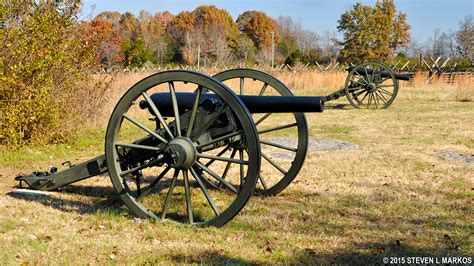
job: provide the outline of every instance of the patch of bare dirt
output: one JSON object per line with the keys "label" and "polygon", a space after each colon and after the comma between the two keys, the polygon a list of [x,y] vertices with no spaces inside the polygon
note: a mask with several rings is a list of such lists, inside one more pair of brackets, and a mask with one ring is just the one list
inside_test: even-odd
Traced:
{"label": "patch of bare dirt", "polygon": [[439,153],[439,156],[445,159],[454,161],[458,161],[473,165],[474,165],[474,155],[466,155],[453,151],[444,151]]}
{"label": "patch of bare dirt", "polygon": [[[355,150],[360,147],[356,144],[339,140],[330,139],[314,138],[310,137],[308,144],[308,151],[325,151],[348,150]],[[271,142],[285,146],[292,147],[297,147],[298,138],[292,137],[275,137],[270,139]],[[273,157],[285,160],[293,160],[294,155],[285,151],[275,151],[268,154]],[[266,146],[262,146],[262,150],[268,147]]]}

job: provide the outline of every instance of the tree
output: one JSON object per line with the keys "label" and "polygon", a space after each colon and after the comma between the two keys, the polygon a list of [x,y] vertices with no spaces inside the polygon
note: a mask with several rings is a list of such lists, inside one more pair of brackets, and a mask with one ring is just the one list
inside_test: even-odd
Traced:
{"label": "tree", "polygon": [[429,38],[428,44],[429,43],[433,44],[432,45],[430,50],[428,50],[428,53],[435,59],[439,57],[443,57],[445,52],[444,51],[445,46],[444,45],[441,30],[438,28],[434,30],[434,33],[433,38]]}
{"label": "tree", "polygon": [[243,59],[246,61],[250,60],[255,54],[256,50],[255,45],[252,40],[246,34],[242,34],[239,39],[239,41],[237,45],[236,54],[238,57]]}
{"label": "tree", "polygon": [[274,34],[274,39],[275,43],[279,43],[280,37],[278,26],[276,21],[263,12],[255,11],[247,11],[238,16],[237,23],[240,31],[246,34],[253,40],[257,49],[262,50],[267,50],[271,48],[272,42],[272,31]]}
{"label": "tree", "polygon": [[360,3],[356,3],[351,10],[345,12],[338,21],[338,31],[343,33],[344,39],[340,44],[343,46],[342,55],[346,60],[359,61],[364,61],[372,59],[384,59],[393,55],[397,48],[403,47],[407,45],[409,40],[409,31],[410,27],[406,22],[406,14],[400,12],[397,14],[394,2],[393,0],[383,0],[382,2],[378,1],[374,7],[364,5]]}
{"label": "tree", "polygon": [[146,48],[144,40],[140,38],[135,39],[125,40],[122,45],[122,49],[124,53],[125,60],[124,62],[126,67],[141,67],[147,62],[151,62],[156,63],[156,58],[151,51]]}
{"label": "tree", "polygon": [[303,54],[300,49],[296,49],[295,51],[290,54],[291,55],[287,57],[284,62],[286,64],[292,66],[302,58]]}
{"label": "tree", "polygon": [[456,34],[456,38],[458,46],[458,49],[462,57],[469,59],[474,64],[474,19],[472,15],[469,15],[464,18],[464,20],[460,22],[460,27]]}
{"label": "tree", "polygon": [[170,13],[170,12],[167,11],[163,12],[158,12],[154,14],[150,21],[149,27],[150,31],[151,32],[155,34],[161,34],[165,33],[166,29],[166,26],[170,23],[174,16]]}
{"label": "tree", "polygon": [[122,15],[121,16],[119,23],[120,27],[120,31],[122,39],[126,40],[128,39],[137,38],[138,33],[139,29],[139,22],[137,18],[131,13],[127,12]]}
{"label": "tree", "polygon": [[335,63],[336,60],[339,54],[340,48],[339,42],[337,40],[336,36],[336,32],[325,31],[321,36],[320,41],[319,39],[321,50],[321,60],[325,62],[330,62]]}
{"label": "tree", "polygon": [[192,12],[185,11],[180,13],[175,17],[171,21],[166,27],[166,31],[173,43],[177,52],[181,55],[181,59],[186,63],[190,64],[194,63],[197,57],[197,51],[201,50],[201,56],[207,59],[216,61],[224,59],[230,51],[229,48],[233,49],[237,46],[238,36],[238,31],[237,26],[230,15],[226,10],[217,8],[212,6],[199,6]]}
{"label": "tree", "polygon": [[193,12],[195,16],[195,26],[200,29],[201,29],[205,36],[206,37],[215,37],[215,34],[219,34],[224,36],[226,40],[229,47],[235,48],[237,44],[239,32],[236,24],[230,14],[224,9],[220,9],[212,5],[210,6],[200,6],[196,8]]}
{"label": "tree", "polygon": [[320,37],[315,32],[302,28],[300,20],[295,21],[290,17],[286,17],[280,16],[277,21],[281,38],[279,45],[279,50],[285,59],[285,63],[291,65],[295,64],[298,61],[305,61],[305,63],[315,64],[316,60],[321,58],[319,43]]}
{"label": "tree", "polygon": [[110,69],[115,64],[123,61],[123,56],[121,52],[121,43],[122,41],[118,33],[119,32],[114,31],[112,23],[103,19],[102,20],[102,16],[98,16],[90,22],[89,29],[86,34],[91,35],[95,36],[88,38],[97,42],[98,52],[99,61]]}
{"label": "tree", "polygon": [[90,23],[81,22],[79,15],[80,8],[76,1],[58,0],[54,1],[0,1],[0,67],[0,145],[11,147],[32,143],[40,144],[60,142],[70,140],[87,119],[93,117],[103,105],[105,89],[108,84],[100,76],[94,75],[99,69],[97,56],[96,36],[88,34]]}
{"label": "tree", "polygon": [[300,33],[298,37],[298,41],[299,45],[300,48],[303,53],[307,53],[312,50],[317,49],[319,48],[318,43],[320,38],[315,32],[308,30],[303,29]]}
{"label": "tree", "polygon": [[153,15],[146,11],[141,10],[139,17],[138,22],[140,33],[141,38],[143,38],[146,48],[154,54],[160,64],[166,59],[168,58],[170,40],[166,34],[165,30],[166,26],[172,19],[173,15],[168,12],[160,12]]}
{"label": "tree", "polygon": [[298,33],[301,29],[300,23],[294,23],[292,18],[288,16],[284,17],[285,16],[281,16],[277,18],[277,23],[279,28],[281,39],[279,45],[280,50],[284,58],[288,58],[293,52],[300,48],[300,47],[297,41],[297,37]]}
{"label": "tree", "polygon": [[95,17],[111,23],[114,30],[114,31],[118,31],[120,27],[121,14],[119,12],[113,11],[105,11],[100,13]]}

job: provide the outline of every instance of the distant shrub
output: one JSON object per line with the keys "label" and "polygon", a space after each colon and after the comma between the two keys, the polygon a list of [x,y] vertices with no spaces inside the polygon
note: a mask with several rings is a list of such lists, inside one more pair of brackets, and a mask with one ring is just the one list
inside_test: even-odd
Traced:
{"label": "distant shrub", "polygon": [[79,1],[70,0],[56,1],[21,1],[7,0],[0,3],[0,69],[0,144],[12,147],[32,143],[44,143],[61,142],[70,137],[86,118],[93,116],[104,96],[105,88],[103,80],[93,77],[93,73],[98,69],[97,50],[98,43],[92,35],[86,34],[88,24],[80,22],[78,18]]}
{"label": "distant shrub", "polygon": [[289,55],[285,60],[284,63],[288,65],[292,66],[297,62],[300,60],[303,55],[303,53],[298,49],[297,49]]}

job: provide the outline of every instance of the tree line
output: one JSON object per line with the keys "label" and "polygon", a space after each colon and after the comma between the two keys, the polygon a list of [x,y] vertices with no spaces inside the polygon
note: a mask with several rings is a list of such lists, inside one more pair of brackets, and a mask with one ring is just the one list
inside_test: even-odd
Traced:
{"label": "tree line", "polygon": [[[358,62],[370,60],[386,60],[397,56],[418,58],[419,52],[432,57],[443,56],[453,59],[466,59],[468,63],[473,61],[472,35],[474,35],[472,15],[465,18],[458,31],[445,33],[435,32],[434,38],[429,40],[430,45],[420,46],[410,35],[410,25],[406,22],[407,14],[397,11],[394,0],[382,0],[371,6],[358,3],[341,15],[337,29],[343,39],[339,41],[336,31],[318,34],[301,26],[301,22],[290,17],[281,16],[275,19],[260,11],[247,11],[241,14],[234,20],[227,10],[212,6],[200,6],[192,11],[184,11],[176,15],[166,11],[153,14],[143,10],[136,16],[129,12],[123,13],[108,11],[99,14],[89,22],[92,31],[101,41],[99,49],[99,60],[106,68],[121,67],[140,67],[146,64],[163,64],[176,63],[210,65],[243,62],[250,64],[270,65],[273,57],[277,64],[285,63],[291,65],[297,62],[308,64],[336,62]],[[272,55],[272,44],[274,48]]]}

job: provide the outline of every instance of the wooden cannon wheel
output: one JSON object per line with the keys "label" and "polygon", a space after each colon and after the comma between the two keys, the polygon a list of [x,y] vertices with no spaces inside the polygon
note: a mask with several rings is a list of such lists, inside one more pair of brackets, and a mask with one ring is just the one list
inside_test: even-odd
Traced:
{"label": "wooden cannon wheel", "polygon": [[383,109],[387,108],[392,104],[396,97],[399,89],[399,84],[392,69],[388,66],[382,63],[376,62],[368,62],[357,65],[350,71],[346,79],[344,87],[344,93],[352,106],[356,108],[379,109]]}
{"label": "wooden cannon wheel", "polygon": [[[262,164],[261,171],[258,177],[256,190],[257,194],[270,195],[275,195],[281,192],[292,182],[299,172],[303,165],[306,156],[308,144],[308,128],[306,119],[304,113],[267,113],[263,114],[253,114],[253,118],[259,133],[260,142],[262,149]],[[280,96],[294,96],[292,92],[281,82],[274,77],[261,71],[250,69],[231,69],[214,75],[215,78],[221,81],[239,95]],[[289,136],[292,139],[296,138],[295,143],[277,143],[277,139],[284,139]],[[242,157],[245,153],[249,155],[250,151],[245,149],[237,151],[240,153],[232,155]]]}
{"label": "wooden cannon wheel", "polygon": [[[208,76],[193,71],[167,71],[150,76],[138,82],[126,92],[117,104],[109,121],[106,136],[105,150],[107,165],[113,185],[125,203],[134,214],[140,217],[165,218],[179,222],[209,226],[222,226],[233,218],[244,206],[253,193],[260,167],[260,149],[257,131],[250,114],[240,99],[228,88],[220,82]],[[204,90],[218,95],[223,103],[222,110],[230,110],[241,128],[237,131],[206,142],[200,141],[202,135],[208,134],[207,129],[211,124],[197,122],[199,99]],[[180,114],[178,99],[175,95],[180,92],[194,92],[194,105],[187,115]],[[173,110],[166,110],[154,104],[150,97],[155,92],[170,92]],[[212,146],[218,142],[244,147],[248,152],[245,159],[232,159],[230,155],[233,151],[231,145],[205,150],[205,147]],[[241,169],[241,174],[237,171],[221,172],[227,164]],[[152,111],[138,107],[144,100]],[[217,182],[221,184],[217,189],[209,187],[208,183]],[[218,117],[211,113],[207,116],[213,124]],[[166,118],[160,113],[174,113],[174,117]]]}

